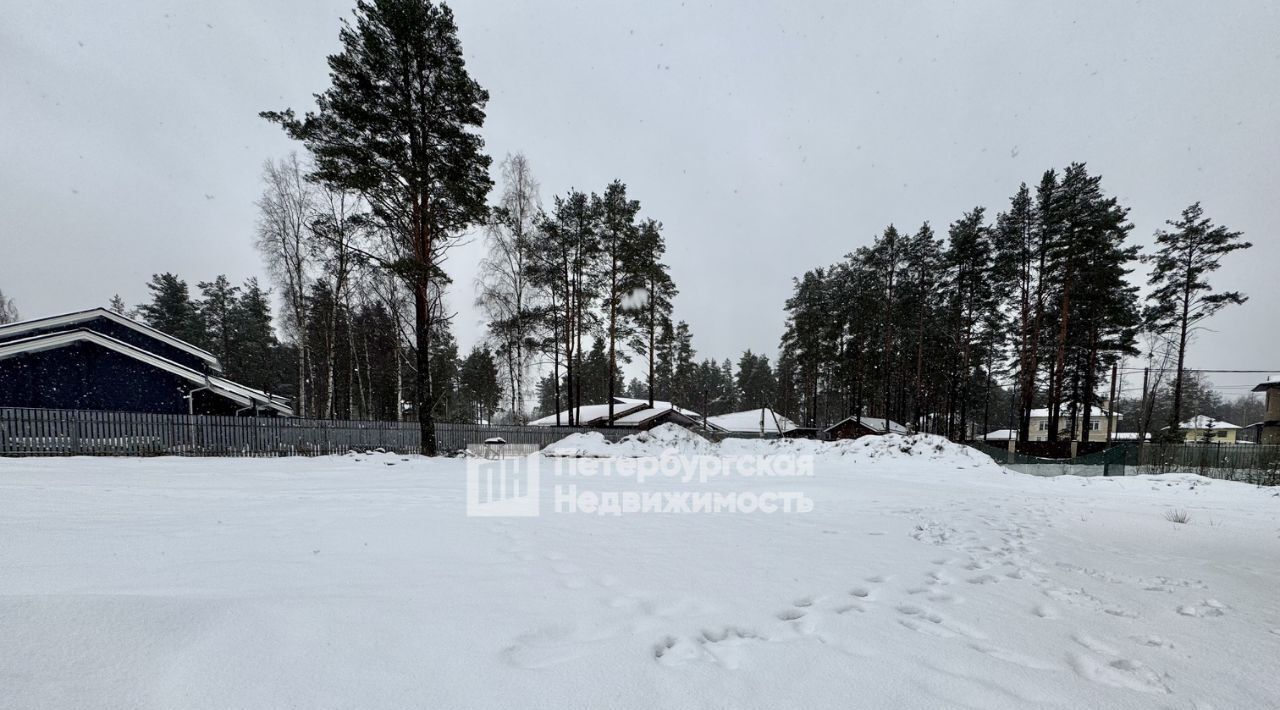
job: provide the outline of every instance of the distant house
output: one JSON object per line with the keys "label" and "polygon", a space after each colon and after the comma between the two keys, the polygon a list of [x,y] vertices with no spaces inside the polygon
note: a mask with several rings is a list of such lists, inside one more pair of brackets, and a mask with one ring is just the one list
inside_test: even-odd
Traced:
{"label": "distant house", "polygon": [[1258,437],[1257,442],[1261,444],[1280,444],[1280,376],[1273,375],[1255,387],[1252,392],[1265,392],[1265,414],[1258,428]]}
{"label": "distant house", "polygon": [[[988,433],[980,438],[984,441],[994,443],[1005,443],[1017,439],[1018,431],[1014,429],[1002,429]],[[1138,432],[1113,432],[1111,435],[1111,442],[1136,442],[1139,438]],[[1100,441],[1103,439],[1098,439],[1091,435],[1090,441]],[[1151,438],[1148,433],[1147,438]],[[1038,439],[1030,439],[1034,441]]]}
{"label": "distant house", "polygon": [[[1092,442],[1101,442],[1107,439],[1108,432],[1118,427],[1124,416],[1095,406],[1091,408],[1091,413],[1088,440]],[[1049,441],[1049,409],[1033,409],[1030,413],[1029,441]],[[1067,441],[1072,430],[1069,406],[1062,405],[1058,425],[1058,440]],[[1081,411],[1076,419],[1074,441],[1083,441],[1084,416]]]}
{"label": "distant house", "polygon": [[[706,429],[712,431],[723,431],[720,427],[708,422],[704,423],[702,415],[694,411],[681,408],[669,402],[655,401],[651,408],[647,399],[614,397],[613,418],[609,418],[609,403],[584,405],[576,409],[576,425],[588,427],[612,427],[647,430],[664,423],[673,423],[692,429]],[[549,415],[530,422],[530,426],[569,426],[571,409],[556,414]]]}
{"label": "distant house", "polygon": [[1197,415],[1189,420],[1179,423],[1179,430],[1183,432],[1185,441],[1191,443],[1210,441],[1216,443],[1236,443],[1240,427],[1234,424],[1203,415]]}
{"label": "distant house", "polygon": [[854,439],[869,435],[881,435],[890,433],[901,434],[911,434],[910,429],[894,421],[882,418],[850,416],[824,429],[824,436],[829,439]]}
{"label": "distant house", "polygon": [[222,366],[212,354],[181,340],[106,309],[99,308],[0,326],[0,407],[109,410],[163,414],[253,415],[290,415],[288,400],[236,383],[221,376]]}
{"label": "distant house", "polygon": [[770,435],[782,435],[796,428],[795,422],[769,408],[761,408],[707,417],[708,422],[724,431],[741,434]]}
{"label": "distant house", "polygon": [[1000,429],[988,433],[980,437],[983,441],[990,442],[1006,442],[1017,439],[1017,430],[1011,429]]}
{"label": "distant house", "polygon": [[[1114,432],[1111,436],[1111,440],[1117,442],[1136,442],[1140,440],[1140,432]],[[1142,440],[1149,440],[1151,436],[1148,432]]]}

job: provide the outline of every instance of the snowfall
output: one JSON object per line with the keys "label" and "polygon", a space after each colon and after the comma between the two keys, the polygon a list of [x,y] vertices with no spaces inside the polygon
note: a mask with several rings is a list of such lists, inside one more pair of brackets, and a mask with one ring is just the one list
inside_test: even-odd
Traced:
{"label": "snowfall", "polygon": [[[0,459],[0,708],[1194,708],[1280,708],[1280,491],[1180,474],[1102,478],[1029,476],[1004,470],[979,452],[928,437],[870,437],[846,443],[731,441],[717,445],[668,429],[617,444],[579,435],[511,465],[539,463],[536,517],[468,516],[468,474],[495,462],[365,452],[325,458],[88,458]],[[649,464],[674,453],[695,461],[812,457],[812,475],[601,475],[602,464]],[[737,500],[738,509],[636,508],[635,503],[684,494]]]}

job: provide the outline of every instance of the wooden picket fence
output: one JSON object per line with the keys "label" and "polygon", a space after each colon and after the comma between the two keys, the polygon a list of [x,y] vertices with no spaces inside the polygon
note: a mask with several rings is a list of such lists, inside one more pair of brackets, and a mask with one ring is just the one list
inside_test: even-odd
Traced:
{"label": "wooden picket fence", "polygon": [[[68,455],[125,456],[185,455],[190,456],[311,456],[380,449],[402,453],[421,453],[420,430],[417,422],[362,421],[264,417],[260,418],[192,415],[170,415],[109,411],[0,408],[0,456],[64,456]],[[632,431],[563,427],[497,426],[437,422],[435,428],[439,453],[459,452],[493,437],[501,437],[509,443],[546,446],[575,432],[598,431],[613,441]]]}

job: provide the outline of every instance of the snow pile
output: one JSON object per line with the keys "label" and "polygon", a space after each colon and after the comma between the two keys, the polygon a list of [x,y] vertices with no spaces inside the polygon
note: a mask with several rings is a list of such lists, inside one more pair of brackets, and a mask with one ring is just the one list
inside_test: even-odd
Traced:
{"label": "snow pile", "polygon": [[958,467],[1000,468],[990,457],[967,446],[952,442],[943,437],[925,434],[865,436],[855,440],[822,441],[806,439],[727,438],[717,444],[690,430],[670,423],[628,436],[615,443],[610,442],[597,432],[575,433],[543,449],[543,455],[557,457],[657,457],[669,454],[730,457],[753,456],[807,456],[817,458],[836,458],[853,461],[870,462],[885,460],[919,460],[951,463]]}
{"label": "snow pile", "polygon": [[675,424],[667,423],[639,433],[625,437],[616,445],[620,450],[632,452],[621,455],[642,456],[660,455],[665,451],[673,450],[683,454],[713,455],[718,452],[715,444],[693,431]]}
{"label": "snow pile", "polygon": [[546,447],[542,451],[543,455],[562,457],[605,457],[613,455],[612,446],[598,431],[572,434]]}
{"label": "snow pile", "polygon": [[969,461],[976,465],[994,464],[994,460],[971,447],[953,442],[944,437],[926,434],[889,434],[877,436],[868,436],[853,440],[844,440],[832,443],[839,455],[860,457],[870,459],[921,459],[933,461]]}
{"label": "snow pile", "polygon": [[576,433],[544,448],[542,452],[545,456],[578,458],[589,457],[656,457],[673,451],[683,454],[716,455],[716,445],[691,430],[674,424],[667,423],[626,437],[615,443],[608,442],[599,432]]}

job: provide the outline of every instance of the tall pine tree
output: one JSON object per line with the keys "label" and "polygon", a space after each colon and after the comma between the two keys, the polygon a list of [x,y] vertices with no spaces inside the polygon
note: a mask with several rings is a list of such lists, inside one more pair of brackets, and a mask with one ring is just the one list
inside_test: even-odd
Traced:
{"label": "tall pine tree", "polygon": [[426,0],[358,0],[352,22],[344,22],[339,36],[343,51],[328,58],[332,86],[316,97],[317,111],[299,120],[292,110],[262,113],[308,147],[315,159],[314,178],[338,188],[359,193],[369,204],[393,247],[382,264],[405,280],[413,293],[418,377],[415,394],[423,451],[427,456],[437,453],[431,402],[438,400],[429,374],[439,311],[434,295],[446,278],[440,261],[460,231],[485,219],[487,209],[485,198],[492,184],[482,140],[475,131],[483,124],[488,93],[468,75],[451,8]]}

